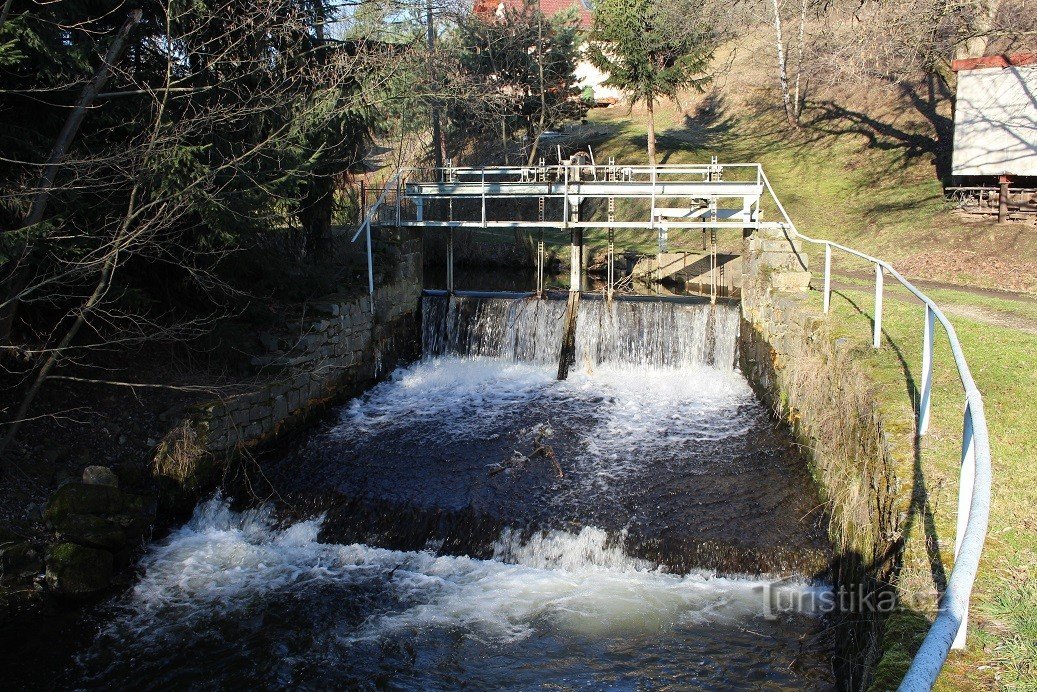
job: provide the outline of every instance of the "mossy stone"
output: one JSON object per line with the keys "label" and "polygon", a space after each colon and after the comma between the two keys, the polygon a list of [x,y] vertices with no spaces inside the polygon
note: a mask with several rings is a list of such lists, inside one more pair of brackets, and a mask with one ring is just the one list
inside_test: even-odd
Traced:
{"label": "mossy stone", "polygon": [[105,485],[92,485],[80,483],[67,483],[57,489],[51,497],[44,513],[44,518],[52,523],[58,517],[68,514],[113,514],[122,511],[125,501],[123,494],[116,488]]}
{"label": "mossy stone", "polygon": [[46,556],[46,580],[51,589],[60,594],[71,597],[84,597],[98,593],[108,588],[112,579],[114,567],[114,557],[111,552],[65,542],[53,546]]}
{"label": "mossy stone", "polygon": [[118,523],[96,515],[72,513],[58,515],[50,521],[60,540],[96,548],[100,548],[114,551],[122,548],[127,542],[126,530]]}

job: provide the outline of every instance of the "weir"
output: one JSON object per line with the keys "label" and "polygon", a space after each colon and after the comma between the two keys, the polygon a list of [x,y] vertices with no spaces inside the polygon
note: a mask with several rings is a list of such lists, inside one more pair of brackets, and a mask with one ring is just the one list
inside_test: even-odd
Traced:
{"label": "weir", "polygon": [[[682,686],[772,685],[801,688],[829,687],[833,654],[821,605],[827,591],[831,550],[825,539],[819,497],[796,446],[770,417],[735,366],[740,312],[735,304],[583,299],[578,305],[571,376],[560,382],[556,372],[566,301],[558,299],[426,295],[422,300],[422,357],[349,404],[290,452],[265,460],[249,482],[254,493],[276,495],[277,503],[239,514],[218,499],[199,507],[193,520],[146,556],[143,580],[81,660],[88,679],[97,684],[130,684],[156,676],[167,663],[156,637],[175,637],[198,673],[220,670],[227,680],[258,674],[294,684],[331,680],[350,687],[385,679],[406,687],[451,687],[459,681],[478,687],[538,687],[551,680],[595,687],[640,685],[663,679]],[[202,621],[236,644],[214,650],[191,632]],[[263,637],[250,636],[248,612],[263,612]]]}
{"label": "weir", "polygon": [[[660,256],[668,247],[670,229],[749,230],[770,311],[798,324],[812,340],[814,321],[786,311],[781,292],[805,286],[800,255],[787,249],[800,237],[776,199],[784,224],[760,221],[760,194],[770,186],[758,165],[745,180],[722,179],[723,167],[676,167],[665,172],[685,180],[663,182],[657,169],[582,166],[577,172],[561,162],[549,175],[542,167],[504,170],[496,183],[476,169],[449,169],[430,187],[396,176],[358,230],[367,237],[372,320],[376,312],[371,230],[375,225],[422,226],[425,199],[465,196],[481,205],[481,221],[446,219],[423,224],[451,230],[447,289],[422,298],[422,356],[347,404],[292,446],[244,463],[242,492],[272,500],[240,508],[219,497],[198,506],[191,521],[149,549],[134,588],[102,611],[100,631],[77,659],[76,677],[88,686],[229,686],[248,685],[435,688],[531,688],[554,684],[598,688],[650,686],[831,689],[838,658],[829,616],[833,559],[821,498],[798,445],[760,402],[738,368],[739,307],[715,293],[697,301],[652,301],[616,294],[613,232],[626,227],[657,232]],[[564,299],[544,288],[544,235],[539,236],[536,289],[527,294],[462,294],[453,284],[452,228],[521,228],[525,222],[490,220],[493,197],[541,195],[539,223],[568,232],[574,249],[593,228],[608,231],[608,281],[600,296],[579,290],[583,252],[573,252],[570,289]],[[976,477],[961,496],[974,498],[971,513],[960,511],[961,553],[940,615],[904,687],[924,690],[934,679],[956,633],[960,638],[989,506],[989,450],[981,403],[952,329],[936,306],[883,262],[825,241],[825,311],[829,306],[831,251],[844,250],[876,264],[875,346],[881,335],[881,277],[888,272],[926,303],[923,391],[931,384],[934,319],[945,325],[966,391],[963,478],[970,462]],[[649,206],[647,222],[616,219],[614,196],[620,192]],[[571,216],[569,204],[596,195],[609,200],[606,218]],[[561,219],[547,220],[550,199],[563,203]],[[565,379],[559,379],[562,344],[570,339]],[[930,401],[924,393],[918,419],[924,433]],[[779,368],[761,347],[756,364]],[[860,493],[865,516],[871,511],[867,489]],[[683,199],[684,207],[664,207],[666,199]]]}

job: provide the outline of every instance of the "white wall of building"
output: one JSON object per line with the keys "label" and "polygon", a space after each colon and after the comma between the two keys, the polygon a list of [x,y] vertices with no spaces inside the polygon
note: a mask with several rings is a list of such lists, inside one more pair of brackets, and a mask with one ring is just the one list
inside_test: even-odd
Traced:
{"label": "white wall of building", "polygon": [[952,170],[954,175],[998,176],[1002,175],[1037,176],[1037,66],[999,67],[960,71],[958,75]]}
{"label": "white wall of building", "polygon": [[[611,99],[622,100],[624,93],[615,87],[603,85],[608,78],[608,74],[596,67],[585,57],[581,57],[576,66],[574,73],[581,91],[588,86],[592,88],[596,100]],[[581,55],[586,56],[588,46],[585,42],[580,48]]]}

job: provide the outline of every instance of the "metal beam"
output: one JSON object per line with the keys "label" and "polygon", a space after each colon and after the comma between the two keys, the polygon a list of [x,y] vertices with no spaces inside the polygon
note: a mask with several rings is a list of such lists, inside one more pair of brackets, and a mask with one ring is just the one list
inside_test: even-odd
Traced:
{"label": "metal beam", "polygon": [[721,181],[673,181],[657,180],[654,185],[651,181],[591,181],[571,182],[559,181],[535,182],[486,180],[485,184],[479,181],[433,182],[407,182],[405,194],[409,197],[433,198],[442,197],[480,198],[503,197],[561,197],[566,195],[579,197],[660,198],[708,199],[712,197],[727,198],[738,198],[740,205],[746,197],[757,198],[763,194],[763,187],[755,182]]}
{"label": "metal beam", "polygon": [[480,221],[451,221],[405,220],[400,222],[400,227],[427,228],[491,228],[504,229],[527,228],[553,228],[567,230],[574,227],[579,228],[656,229],[663,227],[670,229],[693,228],[712,228],[736,230],[751,228],[780,229],[782,224],[774,222],[764,222],[756,223],[741,221],[697,221],[693,222],[677,221],[611,221],[606,220],[573,222],[566,223],[559,221],[488,221],[484,224]]}

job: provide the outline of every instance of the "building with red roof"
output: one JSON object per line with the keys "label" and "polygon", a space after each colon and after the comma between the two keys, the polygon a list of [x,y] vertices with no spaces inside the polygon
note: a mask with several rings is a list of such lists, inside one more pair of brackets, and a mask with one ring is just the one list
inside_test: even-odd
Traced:
{"label": "building with red roof", "polygon": [[[580,28],[589,31],[593,25],[593,5],[592,0],[532,0],[538,5],[545,16],[550,17],[571,9],[576,9]],[[522,10],[524,6],[524,0],[475,0],[473,11],[476,15],[486,17],[503,17],[505,9]]]}

